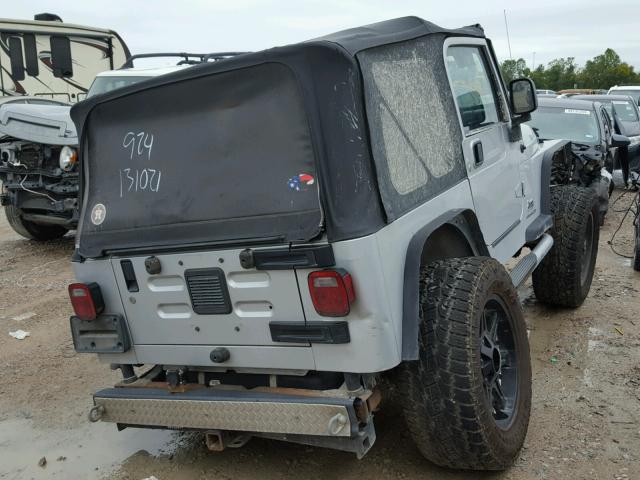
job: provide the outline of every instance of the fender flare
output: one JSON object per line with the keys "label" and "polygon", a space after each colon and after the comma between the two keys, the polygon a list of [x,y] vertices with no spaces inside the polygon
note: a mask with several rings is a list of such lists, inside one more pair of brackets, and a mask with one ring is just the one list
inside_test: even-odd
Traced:
{"label": "fender flare", "polygon": [[542,236],[548,230],[553,226],[553,216],[551,210],[551,178],[553,161],[556,154],[561,151],[566,155],[566,149],[571,149],[571,142],[567,141],[563,141],[544,151],[541,163],[541,174],[540,179],[541,183],[540,190],[540,214],[527,228],[525,234],[525,241],[528,243],[533,242]]}
{"label": "fender flare", "polygon": [[451,226],[457,229],[465,238],[475,255],[487,255],[488,251],[474,213],[467,209],[454,209],[444,213],[433,220],[414,233],[408,245],[405,260],[403,283],[402,345],[401,354],[402,361],[417,360],[419,353],[419,344],[418,340],[420,319],[419,314],[419,279],[421,267],[421,257],[425,243],[436,230],[445,225]]}

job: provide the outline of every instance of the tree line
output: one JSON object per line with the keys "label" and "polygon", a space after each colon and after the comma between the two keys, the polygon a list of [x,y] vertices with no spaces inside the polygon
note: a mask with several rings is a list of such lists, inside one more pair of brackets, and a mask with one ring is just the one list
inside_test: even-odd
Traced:
{"label": "tree line", "polygon": [[640,73],[634,72],[634,67],[622,61],[619,55],[612,48],[607,48],[603,53],[586,62],[584,67],[580,67],[576,62],[574,57],[560,58],[553,60],[546,65],[540,64],[533,71],[528,67],[524,59],[520,58],[516,60],[509,59],[502,62],[500,66],[503,77],[507,83],[516,78],[529,77],[534,81],[537,88],[542,89],[558,90],[574,88],[607,89],[615,85],[640,85]]}

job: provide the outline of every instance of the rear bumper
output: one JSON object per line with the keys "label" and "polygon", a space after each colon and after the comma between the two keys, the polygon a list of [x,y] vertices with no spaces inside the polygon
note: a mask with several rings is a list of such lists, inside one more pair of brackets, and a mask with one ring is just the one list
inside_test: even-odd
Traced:
{"label": "rear bumper", "polygon": [[120,427],[142,427],[187,430],[243,432],[253,435],[322,446],[354,452],[361,458],[375,441],[372,416],[369,410],[368,397],[338,396],[328,396],[323,392],[315,392],[308,390],[266,388],[249,390],[228,390],[208,388],[200,388],[173,393],[165,388],[135,388],[111,388],[99,391],[94,396],[94,405],[90,417],[94,421],[100,420],[115,423]]}

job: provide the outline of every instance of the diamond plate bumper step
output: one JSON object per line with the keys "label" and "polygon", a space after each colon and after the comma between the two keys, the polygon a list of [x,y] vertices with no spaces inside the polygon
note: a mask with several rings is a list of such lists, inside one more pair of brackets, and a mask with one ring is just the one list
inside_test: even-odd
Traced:
{"label": "diamond plate bumper step", "polygon": [[354,438],[362,435],[354,403],[360,402],[357,398],[295,395],[261,392],[253,392],[249,390],[233,391],[205,388],[177,393],[172,393],[165,389],[155,388],[112,388],[98,391],[94,396],[93,419],[116,423],[122,426],[134,426],[176,429],[220,430],[262,433]]}

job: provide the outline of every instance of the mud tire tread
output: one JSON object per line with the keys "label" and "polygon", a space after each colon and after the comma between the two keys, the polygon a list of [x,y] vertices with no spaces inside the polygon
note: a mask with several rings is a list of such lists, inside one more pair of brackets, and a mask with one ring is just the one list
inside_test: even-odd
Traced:
{"label": "mud tire tread", "polygon": [[[554,226],[550,232],[554,240],[554,245],[532,276],[534,292],[538,300],[546,304],[565,307],[578,307],[583,303],[589,292],[594,272],[597,255],[599,236],[599,211],[597,194],[591,189],[574,185],[552,187],[551,208],[554,215]],[[587,233],[588,217],[593,214],[594,234],[590,260],[587,268],[589,269],[585,283],[581,284],[581,272],[583,267],[581,246]]]}
{"label": "mud tire tread", "polygon": [[[482,256],[439,261],[422,268],[420,279],[420,303],[419,360],[404,362],[397,378],[400,399],[409,432],[421,453],[433,463],[451,468],[481,470],[502,470],[512,465],[526,436],[531,406],[531,369],[525,323],[515,288],[503,266],[493,259]],[[497,292],[506,304],[512,319],[515,339],[518,347],[522,387],[518,399],[518,412],[508,431],[502,431],[496,425],[484,396],[482,375],[480,369],[479,337],[480,315],[485,305],[488,291]]]}

